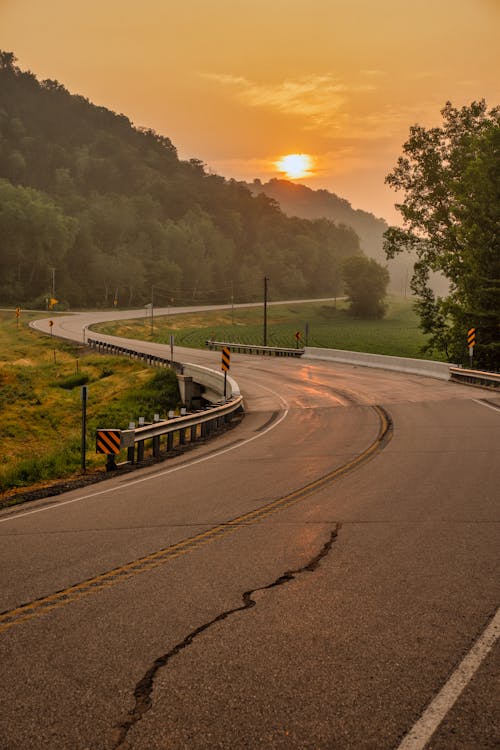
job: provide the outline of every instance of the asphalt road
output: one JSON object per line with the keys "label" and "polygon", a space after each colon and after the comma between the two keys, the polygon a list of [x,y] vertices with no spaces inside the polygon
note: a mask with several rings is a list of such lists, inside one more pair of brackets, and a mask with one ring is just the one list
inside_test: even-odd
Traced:
{"label": "asphalt road", "polygon": [[[231,370],[245,397],[246,415],[240,426],[185,455],[95,486],[0,513],[0,692],[0,747],[4,750],[39,748],[72,750],[241,749],[483,749],[500,747],[500,720],[498,708],[499,650],[493,631],[499,598],[498,509],[500,481],[500,398],[484,390],[415,376],[315,361],[263,358],[232,354]],[[81,340],[81,318],[55,318],[54,332]],[[185,350],[178,358],[219,368],[220,353]]]}

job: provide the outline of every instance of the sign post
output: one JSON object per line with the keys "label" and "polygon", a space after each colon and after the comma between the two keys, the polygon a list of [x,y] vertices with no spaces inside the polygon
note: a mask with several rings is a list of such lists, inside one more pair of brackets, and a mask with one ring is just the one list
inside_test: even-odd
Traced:
{"label": "sign post", "polygon": [[227,387],[227,373],[230,368],[230,351],[229,347],[223,347],[222,351],[221,368],[224,372],[224,399],[226,399]]}
{"label": "sign post", "polygon": [[[54,324],[53,320],[49,320],[50,334],[52,340],[53,332],[53,324]],[[56,350],[55,345],[53,349],[53,354],[54,364],[56,364]]]}
{"label": "sign post", "polygon": [[472,369],[473,355],[474,348],[476,341],[476,328],[469,328],[467,336],[467,340],[469,355],[470,368]]}
{"label": "sign post", "polygon": [[82,413],[82,421],[81,444],[81,463],[82,473],[86,473],[86,418],[87,396],[88,389],[86,385],[83,385],[81,389]]}
{"label": "sign post", "polygon": [[268,290],[268,283],[269,279],[266,275],[264,278],[264,317],[263,340],[263,345],[267,347],[267,312]]}

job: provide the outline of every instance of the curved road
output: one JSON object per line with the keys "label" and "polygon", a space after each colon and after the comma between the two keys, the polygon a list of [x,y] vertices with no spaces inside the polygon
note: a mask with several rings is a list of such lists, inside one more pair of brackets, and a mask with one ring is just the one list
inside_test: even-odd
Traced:
{"label": "curved road", "polygon": [[[178,458],[86,488],[1,512],[0,670],[1,674],[0,747],[4,750],[38,748],[73,750],[240,749],[247,748],[344,749],[493,748],[499,747],[498,680],[498,507],[500,480],[500,398],[480,389],[420,377],[314,361],[250,357],[232,353],[231,370],[245,397],[246,415],[240,426]],[[79,340],[90,315],[55,318],[54,333]],[[178,358],[219,368],[219,353],[184,350]]]}

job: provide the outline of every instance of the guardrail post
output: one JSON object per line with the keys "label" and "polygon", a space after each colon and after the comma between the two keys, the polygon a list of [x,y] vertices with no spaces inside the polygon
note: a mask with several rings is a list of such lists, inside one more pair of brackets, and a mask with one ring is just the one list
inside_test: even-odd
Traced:
{"label": "guardrail post", "polygon": [[[128,462],[133,464],[135,461],[135,445],[133,442],[127,449],[127,460]],[[129,422],[128,430],[135,430],[135,422]]]}
{"label": "guardrail post", "polygon": [[153,456],[157,459],[160,455],[160,440],[159,436],[155,436],[154,438],[153,436]]}
{"label": "guardrail post", "polygon": [[[160,454],[160,436],[154,436],[153,439],[153,455],[155,458],[159,458]],[[159,422],[160,420],[159,414],[154,414],[153,421],[154,422]]]}
{"label": "guardrail post", "polygon": [[144,440],[137,442],[137,461],[141,463],[144,459],[144,445],[145,441]]}

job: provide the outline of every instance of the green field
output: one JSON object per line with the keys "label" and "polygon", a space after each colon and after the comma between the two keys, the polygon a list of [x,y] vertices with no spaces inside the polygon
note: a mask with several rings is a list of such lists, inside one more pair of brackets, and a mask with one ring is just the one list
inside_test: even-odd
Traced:
{"label": "green field", "polygon": [[[418,320],[410,301],[404,298],[389,298],[387,316],[382,321],[356,320],[348,315],[346,302],[299,303],[268,306],[268,345],[294,347],[296,343],[295,333],[300,330],[303,344],[308,329],[307,346],[322,347],[414,358],[429,358],[421,352],[426,340],[418,327]],[[170,334],[174,334],[176,345],[200,348],[205,348],[207,339],[238,343],[263,344],[263,307],[250,308],[237,308],[220,311],[181,315],[170,314],[163,317],[153,317],[153,333],[150,318],[97,325],[95,330],[116,335],[168,343]]]}
{"label": "green field", "polygon": [[80,474],[81,467],[81,386],[86,383],[88,390],[87,467],[91,470],[104,468],[105,458],[95,454],[95,432],[98,427],[126,428],[141,415],[150,420],[155,412],[163,414],[180,405],[176,376],[172,370],[153,370],[138,362],[121,357],[104,356],[38,333],[27,327],[29,319],[41,317],[41,313],[22,313],[18,329],[14,313],[0,312],[0,392],[2,465],[0,469],[0,505],[12,490]]}

